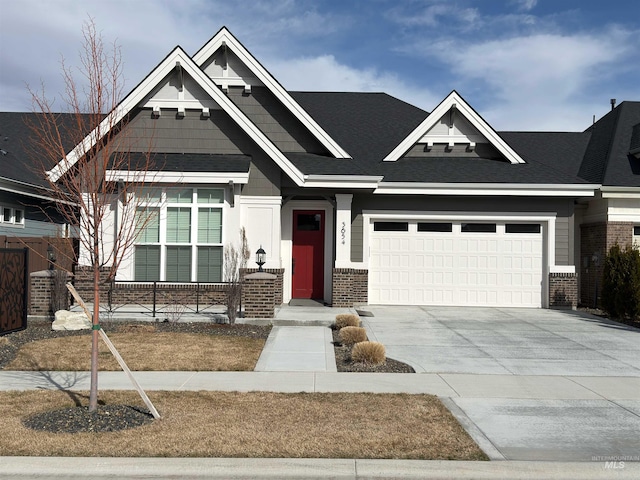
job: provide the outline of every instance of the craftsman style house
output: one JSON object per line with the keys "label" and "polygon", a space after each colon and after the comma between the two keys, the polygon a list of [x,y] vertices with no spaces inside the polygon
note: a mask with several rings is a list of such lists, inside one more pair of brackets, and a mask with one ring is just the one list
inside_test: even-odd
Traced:
{"label": "craftsman style house", "polygon": [[[592,301],[593,286],[607,248],[615,242],[630,243],[640,236],[640,102],[623,102],[584,132],[497,132],[454,90],[429,113],[383,93],[288,92],[225,27],[191,57],[178,46],[111,113],[137,138],[154,131],[153,148],[164,166],[152,176],[164,186],[155,192],[160,215],[140,233],[135,249],[118,271],[117,281],[221,282],[224,247],[237,241],[239,229],[244,226],[252,252],[262,246],[267,255],[265,269],[279,276],[282,303],[299,298],[319,299],[334,305],[391,304],[553,307]],[[50,170],[52,179],[66,174],[64,161]],[[114,220],[127,205],[121,197],[113,205]],[[111,172],[111,179],[126,178],[134,172]]]}

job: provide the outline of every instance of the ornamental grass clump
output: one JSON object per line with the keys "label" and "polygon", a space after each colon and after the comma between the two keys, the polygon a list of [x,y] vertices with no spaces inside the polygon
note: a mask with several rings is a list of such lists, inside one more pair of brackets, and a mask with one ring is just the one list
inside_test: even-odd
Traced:
{"label": "ornamental grass clump", "polygon": [[352,360],[355,362],[359,362],[368,364],[377,365],[384,363],[386,359],[384,346],[380,342],[365,341],[354,344],[351,354]]}
{"label": "ornamental grass clump", "polygon": [[367,337],[365,328],[352,326],[348,326],[340,329],[338,336],[342,344],[348,345],[352,345],[357,343],[366,341]]}
{"label": "ornamental grass clump", "polygon": [[360,319],[358,315],[354,314],[340,314],[336,316],[335,325],[338,330],[348,326],[356,327],[360,327]]}

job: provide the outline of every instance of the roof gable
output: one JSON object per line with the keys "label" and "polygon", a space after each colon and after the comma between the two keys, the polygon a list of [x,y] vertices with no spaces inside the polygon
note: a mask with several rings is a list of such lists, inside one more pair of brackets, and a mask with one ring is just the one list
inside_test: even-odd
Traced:
{"label": "roof gable", "polygon": [[250,92],[252,86],[266,86],[278,99],[309,131],[335,158],[350,158],[349,154],[308,114],[280,84],[231,33],[228,28],[224,27],[192,57],[194,61],[214,82],[224,90],[231,86],[245,86],[245,91]]}
{"label": "roof gable", "polygon": [[508,161],[513,164],[521,164],[526,163],[471,106],[454,90],[441,102],[421,124],[417,127],[392,151],[385,157],[383,161],[396,161],[417,144],[424,144],[426,149],[430,150],[435,144],[444,144],[446,149],[451,151],[456,144],[465,144],[468,150],[473,150],[478,143],[486,143],[491,145]]}
{"label": "roof gable", "polygon": [[111,129],[117,125],[134,109],[141,106],[151,108],[161,115],[162,108],[175,108],[179,115],[186,108],[208,108],[207,105],[224,110],[242,130],[250,136],[265,152],[296,184],[300,185],[304,183],[303,175],[282,153],[214,83],[193,61],[180,47],[176,47],[118,106],[63,159],[47,173],[51,180],[56,181],[63,175]]}

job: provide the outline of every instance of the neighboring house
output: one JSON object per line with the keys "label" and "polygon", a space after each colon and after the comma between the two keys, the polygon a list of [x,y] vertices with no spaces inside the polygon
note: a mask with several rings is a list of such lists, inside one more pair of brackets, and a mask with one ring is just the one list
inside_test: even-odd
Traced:
{"label": "neighboring house", "polygon": [[[191,57],[177,46],[121,103],[111,115],[117,120],[127,118],[126,133],[140,140],[140,152],[146,151],[148,132],[153,132],[153,148],[164,167],[151,175],[163,187],[148,197],[160,214],[140,233],[138,245],[118,271],[118,281],[220,282],[223,277],[223,250],[228,243],[237,243],[240,227],[245,227],[252,252],[262,246],[267,253],[265,268],[281,277],[282,303],[297,298],[315,298],[334,305],[385,304],[507,306],[538,307],[577,305],[580,275],[592,272],[591,255],[606,253],[600,232],[590,245],[590,233],[618,229],[620,242],[640,235],[640,103],[624,102],[585,132],[497,132],[454,90],[430,113],[382,93],[290,92],[284,89],[225,27]],[[66,174],[62,162],[49,171],[54,179]],[[120,199],[114,203],[113,215],[118,215],[127,204]],[[111,179],[128,178],[133,172],[110,172]],[[582,295],[591,289],[582,277]]]}
{"label": "neighboring house", "polygon": [[55,210],[49,209],[51,199],[44,190],[47,183],[34,164],[32,137],[31,131],[25,119],[33,114],[0,112],[0,236],[13,237],[58,237],[65,229],[64,223],[56,214]]}

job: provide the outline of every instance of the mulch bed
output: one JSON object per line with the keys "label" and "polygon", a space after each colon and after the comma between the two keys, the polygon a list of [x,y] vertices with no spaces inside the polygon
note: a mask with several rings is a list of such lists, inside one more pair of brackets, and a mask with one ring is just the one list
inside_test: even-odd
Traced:
{"label": "mulch bed", "polygon": [[[96,412],[89,412],[88,407],[82,406],[44,412],[24,419],[23,424],[29,428],[55,433],[100,432],[109,432],[135,428],[153,421],[153,417],[147,409],[125,405],[99,405]],[[30,342],[59,337],[82,335],[89,335],[91,331],[51,331],[51,322],[41,321],[30,321],[26,330],[9,334],[0,340],[0,369],[12,361],[21,346]],[[157,322],[153,324],[158,332],[197,333],[215,335],[240,336],[254,338],[267,338],[271,330],[271,326],[261,326],[241,324],[221,324],[200,322],[188,323]],[[413,369],[404,363],[390,359],[379,365],[371,365],[353,362],[350,355],[351,348],[341,344],[334,329],[334,348],[338,372],[414,373]],[[149,326],[150,322],[112,322],[104,321],[101,326],[109,333],[117,332],[121,330]]]}
{"label": "mulch bed", "polygon": [[341,344],[338,334],[338,330],[333,329],[333,341],[337,368],[338,372],[363,372],[386,373],[415,373],[414,369],[410,366],[402,362],[387,358],[385,362],[379,365],[374,365],[358,362],[354,362],[351,358],[351,346]]}

